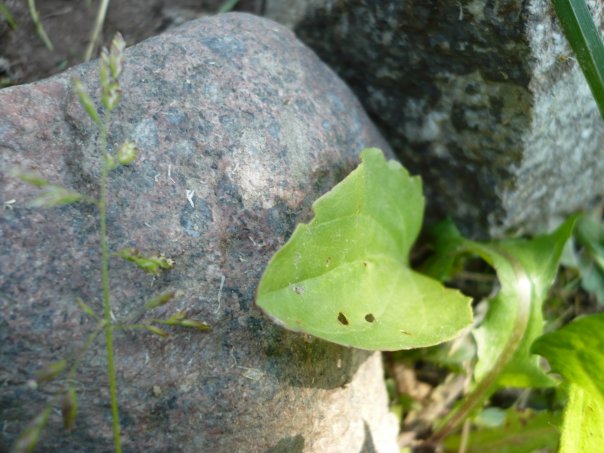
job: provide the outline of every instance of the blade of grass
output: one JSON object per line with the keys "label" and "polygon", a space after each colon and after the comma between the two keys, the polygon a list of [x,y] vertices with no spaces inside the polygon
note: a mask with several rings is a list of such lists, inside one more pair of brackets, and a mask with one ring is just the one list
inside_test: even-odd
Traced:
{"label": "blade of grass", "polygon": [[11,29],[16,30],[17,26],[16,22],[13,17],[10,11],[4,4],[5,3],[0,3],[0,16],[3,16]]}
{"label": "blade of grass", "polygon": [[595,24],[588,8],[584,0],[552,0],[556,12],[568,41],[576,55],[580,66],[590,87],[603,119],[604,119],[604,45],[599,31]]}
{"label": "blade of grass", "polygon": [[54,51],[54,47],[44,29],[40,19],[39,14],[36,7],[35,0],[28,0],[28,5],[30,14],[35,26],[38,35],[45,45],[50,51]]}
{"label": "blade of grass", "polygon": [[109,4],[109,0],[102,0],[100,4],[98,9],[97,14],[95,21],[94,28],[91,34],[90,41],[86,49],[84,57],[85,62],[91,59],[99,41],[101,33],[105,20],[107,11]]}

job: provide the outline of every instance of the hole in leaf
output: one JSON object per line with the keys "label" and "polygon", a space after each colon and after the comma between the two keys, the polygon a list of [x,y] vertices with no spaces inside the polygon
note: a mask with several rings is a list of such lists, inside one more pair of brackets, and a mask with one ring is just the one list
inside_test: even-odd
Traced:
{"label": "hole in leaf", "polygon": [[348,320],[345,315],[341,312],[340,312],[338,316],[338,321],[343,325],[347,325],[349,324]]}
{"label": "hole in leaf", "polygon": [[370,314],[365,315],[365,320],[370,323],[373,323],[375,320],[375,318],[373,314],[369,313]]}

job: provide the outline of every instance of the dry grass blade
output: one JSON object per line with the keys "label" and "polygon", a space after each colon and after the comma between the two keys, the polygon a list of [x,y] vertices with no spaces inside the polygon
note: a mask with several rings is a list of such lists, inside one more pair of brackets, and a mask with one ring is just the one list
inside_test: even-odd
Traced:
{"label": "dry grass blade", "polygon": [[109,4],[109,0],[102,0],[99,6],[96,19],[93,31],[91,35],[90,41],[86,49],[84,57],[85,62],[91,59],[94,52],[98,44]]}

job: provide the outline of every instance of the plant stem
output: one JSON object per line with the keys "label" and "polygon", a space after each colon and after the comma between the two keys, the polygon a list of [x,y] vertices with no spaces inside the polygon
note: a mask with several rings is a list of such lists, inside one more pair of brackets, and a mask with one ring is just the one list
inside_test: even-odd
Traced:
{"label": "plant stem", "polygon": [[28,5],[30,14],[35,26],[36,32],[45,45],[50,51],[54,51],[54,47],[48,36],[45,31],[40,19],[38,11],[36,7],[35,0],[28,0]]}
{"label": "plant stem", "polygon": [[74,357],[73,362],[69,370],[68,375],[70,379],[75,379],[75,375],[81,361],[86,353],[94,342],[102,332],[105,328],[106,321],[102,320],[98,324],[96,329],[91,333],[89,335],[86,341]]}
{"label": "plant stem", "polygon": [[98,42],[102,29],[105,19],[109,3],[109,0],[102,0],[99,6],[97,14],[93,31],[91,35],[90,41],[87,47],[85,52],[84,59],[86,62],[90,60]]}
{"label": "plant stem", "polygon": [[108,261],[109,257],[107,241],[107,228],[106,224],[107,210],[107,179],[108,175],[107,144],[107,133],[110,122],[110,112],[108,109],[104,116],[104,121],[101,127],[101,184],[99,201],[101,246],[102,254],[102,277],[105,329],[110,395],[115,449],[116,453],[122,453],[119,414],[117,398],[117,390],[115,372],[114,356],[112,334],[113,329],[111,315],[109,282],[108,281]]}
{"label": "plant stem", "polygon": [[[440,442],[458,427],[478,405],[482,403],[489,395],[500,374],[513,357],[523,338],[529,322],[532,299],[532,284],[527,274],[518,261],[508,253],[498,247],[496,251],[512,264],[518,282],[517,289],[518,310],[514,324],[514,328],[508,340],[492,368],[447,420],[432,436],[426,443],[434,445]],[[469,249],[487,259],[480,246],[472,250],[471,242],[468,242]]]}

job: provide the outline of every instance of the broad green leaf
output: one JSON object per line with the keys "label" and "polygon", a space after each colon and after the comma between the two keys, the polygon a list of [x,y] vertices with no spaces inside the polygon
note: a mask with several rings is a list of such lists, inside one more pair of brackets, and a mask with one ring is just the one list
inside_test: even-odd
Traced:
{"label": "broad green leaf", "polygon": [[569,384],[569,400],[565,411],[561,439],[560,453],[601,451],[604,440],[604,313],[579,318],[557,331],[546,334],[536,340],[532,347],[532,351],[547,358],[554,372],[560,373]]}
{"label": "broad green leaf", "polygon": [[[555,425],[559,417],[553,416],[546,412],[535,413],[530,411],[519,412],[513,409],[505,411],[506,419],[500,426],[493,428],[478,428],[470,433],[467,447],[464,451],[468,453],[523,453],[539,451],[554,451],[558,443],[558,434]],[[445,452],[458,452],[462,437],[458,434],[449,437],[444,441]]]}
{"label": "broad green leaf", "polygon": [[592,452],[601,452],[604,446],[604,400],[600,394],[594,394],[587,390],[576,384],[571,384],[569,390],[569,399],[564,414],[560,444],[559,453]]}
{"label": "broad green leaf", "polygon": [[480,244],[467,241],[468,249],[479,255],[495,268],[501,285],[498,295],[490,302],[488,311],[482,325],[473,332],[477,343],[478,359],[474,373],[477,382],[482,380],[496,368],[500,368],[496,381],[499,385],[517,387],[536,387],[554,385],[553,379],[544,373],[539,366],[539,357],[531,354],[530,347],[533,341],[543,333],[542,306],[548,291],[556,275],[559,261],[564,246],[572,232],[576,218],[572,216],[551,234],[539,236],[531,240],[509,240],[486,244]]}
{"label": "broad green leaf", "polygon": [[407,255],[421,228],[424,206],[420,179],[409,175],[399,163],[385,160],[379,149],[366,149],[361,153],[362,164],[339,184],[313,204],[314,218],[310,223],[298,225],[289,241],[271,260],[259,285],[256,304],[276,322],[291,330],[304,332],[335,343],[370,350],[396,350],[430,346],[453,338],[472,322],[470,299],[409,268]]}
{"label": "broad green leaf", "polygon": [[579,385],[591,394],[599,395],[604,400],[604,313],[587,316],[578,319],[558,330],[544,335],[537,339],[532,346],[532,352],[546,357],[553,371],[560,374],[571,383]]}

